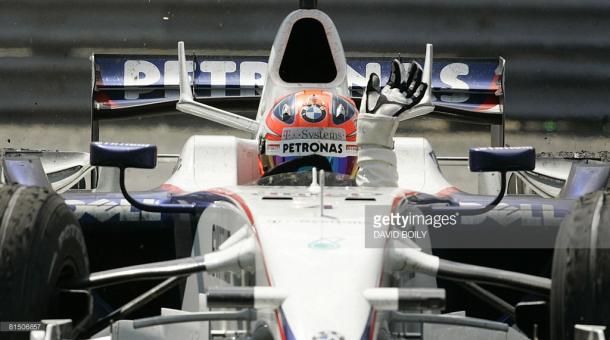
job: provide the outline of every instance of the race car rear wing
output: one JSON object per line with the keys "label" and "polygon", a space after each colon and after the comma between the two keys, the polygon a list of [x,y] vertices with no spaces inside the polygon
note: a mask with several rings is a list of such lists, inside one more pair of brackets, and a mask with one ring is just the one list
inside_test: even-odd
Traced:
{"label": "race car rear wing", "polygon": [[[98,121],[108,119],[117,119],[174,112],[179,96],[179,65],[177,55],[115,55],[101,54],[92,56],[92,140],[98,140],[99,132]],[[492,146],[503,145],[504,58],[495,59],[436,59],[432,62],[431,79],[432,87],[431,98],[435,110],[429,116],[471,123],[490,125],[492,134]],[[264,83],[267,66],[266,57],[250,56],[187,56],[187,68],[192,77],[193,94],[196,101],[219,109],[242,114],[251,114],[256,111]],[[369,75],[374,72],[380,75],[382,85],[389,79],[392,58],[372,57],[348,57],[348,84],[353,99],[358,101],[361,97]]]}

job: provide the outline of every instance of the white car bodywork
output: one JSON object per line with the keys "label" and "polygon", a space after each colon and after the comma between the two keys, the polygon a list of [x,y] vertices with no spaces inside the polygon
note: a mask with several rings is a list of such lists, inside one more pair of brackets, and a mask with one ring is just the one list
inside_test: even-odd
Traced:
{"label": "white car bodywork", "polygon": [[[218,249],[214,244],[218,239],[219,227],[232,236],[244,228],[250,236],[255,236],[260,250],[257,254],[256,286],[272,286],[284,289],[289,293],[282,307],[283,314],[297,339],[312,338],[321,331],[335,331],[349,339],[361,338],[372,308],[362,295],[365,290],[380,285],[384,249],[364,248],[365,205],[385,205],[389,210],[395,198],[400,198],[405,190],[394,188],[349,187],[327,187],[324,191],[324,216],[320,214],[320,194],[310,192],[307,187],[280,187],[247,185],[259,177],[257,167],[257,142],[229,136],[192,136],[185,145],[176,171],[166,183],[175,190],[191,192],[207,190],[225,194],[233,199],[236,205],[218,202],[207,208],[199,220],[193,255],[202,255]],[[433,194],[451,187],[438,168],[431,146],[425,138],[396,138],[395,149],[399,159],[400,187],[415,191]],[[197,296],[204,293],[205,288],[228,284],[226,280],[217,279],[224,274],[201,273],[189,278],[182,309],[193,311],[201,310]],[[268,322],[276,324],[278,319],[272,313]],[[278,327],[277,339],[281,338]]]}

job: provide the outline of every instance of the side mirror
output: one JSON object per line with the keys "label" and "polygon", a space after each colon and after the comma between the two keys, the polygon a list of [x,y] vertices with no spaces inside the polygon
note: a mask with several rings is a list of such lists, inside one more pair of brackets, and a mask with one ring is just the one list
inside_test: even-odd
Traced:
{"label": "side mirror", "polygon": [[471,172],[497,172],[520,171],[533,170],[535,167],[535,149],[532,147],[487,147],[485,148],[471,148],[469,151],[469,167]]}
{"label": "side mirror", "polygon": [[[461,207],[457,208],[461,215],[478,215],[483,214],[491,210],[500,203],[504,196],[506,189],[506,173],[509,171],[522,171],[533,170],[535,167],[535,149],[532,147],[486,147],[482,148],[471,148],[469,151],[469,167],[471,172],[500,172],[501,186],[500,191],[493,201],[481,208]],[[456,211],[455,207],[448,208],[444,207],[435,207],[435,211]]]}
{"label": "side mirror", "polygon": [[140,202],[134,198],[127,192],[125,184],[125,169],[130,168],[151,169],[155,168],[157,160],[157,149],[156,145],[146,144],[106,143],[102,142],[92,142],[90,145],[90,164],[94,166],[118,167],[120,171],[120,177],[119,182],[121,191],[127,201],[133,206],[143,211],[156,212],[179,213],[196,213],[196,204],[167,204],[165,203],[153,205]]}
{"label": "side mirror", "polygon": [[146,144],[107,143],[103,142],[92,142],[90,146],[90,164],[96,166],[102,166],[122,168],[131,168],[152,169],[156,167],[157,153],[157,149],[156,145]]}
{"label": "side mirror", "polygon": [[460,210],[463,215],[476,215],[485,213],[491,210],[500,203],[504,196],[507,183],[505,174],[509,171],[520,171],[533,170],[535,167],[535,149],[532,147],[487,147],[483,148],[471,148],[469,151],[469,167],[471,172],[500,172],[501,185],[500,186],[500,191],[494,200],[486,206],[482,208],[466,209]]}

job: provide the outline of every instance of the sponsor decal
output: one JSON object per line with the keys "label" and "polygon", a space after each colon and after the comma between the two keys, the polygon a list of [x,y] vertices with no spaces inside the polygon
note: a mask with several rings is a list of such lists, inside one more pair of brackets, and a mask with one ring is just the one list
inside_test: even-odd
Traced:
{"label": "sponsor decal", "polygon": [[[77,219],[81,219],[88,216],[101,223],[107,222],[112,220],[125,221],[161,221],[162,214],[158,213],[142,211],[136,208],[132,207],[130,203],[125,199],[113,200],[103,198],[96,200],[87,202],[81,200],[67,199],[66,204],[71,208]],[[152,199],[139,199],[146,204],[158,204],[158,200]]]}
{"label": "sponsor decal", "polygon": [[344,336],[335,331],[320,331],[315,335],[313,336],[313,340],[345,340]]}
{"label": "sponsor decal", "polygon": [[285,140],[312,139],[320,139],[342,141],[346,141],[346,134],[344,129],[338,128],[333,128],[325,127],[323,128],[284,128],[282,132],[282,139]]}
{"label": "sponsor decal", "polygon": [[285,140],[277,142],[267,142],[266,154],[276,156],[305,156],[313,154],[329,157],[336,157],[357,156],[357,147],[355,143],[348,144],[346,141],[298,139],[296,140]]}
{"label": "sponsor decal", "polygon": [[231,235],[231,232],[227,229],[221,226],[216,224],[212,224],[212,251],[215,251],[219,249],[220,245],[226,241]]}
{"label": "sponsor decal", "polygon": [[[97,85],[108,86],[148,86],[153,85],[178,86],[178,63],[175,56],[150,56],[139,59],[131,59],[126,56],[112,56],[96,55],[95,62],[99,66],[100,78]],[[266,57],[255,57],[199,56],[199,61],[195,64],[192,59],[187,61],[187,69],[190,74],[194,73],[194,83],[199,86],[208,86],[213,89],[237,86],[251,90],[255,88],[264,86],[268,64]],[[433,63],[432,73],[433,73],[432,85],[434,89],[471,90],[471,89],[496,90],[497,84],[492,83],[498,67],[498,59],[492,59],[458,62],[454,59],[436,58]],[[373,73],[380,75],[382,85],[388,81],[391,71],[391,59],[374,58],[348,58],[347,63],[347,71],[348,85],[352,90],[365,88],[369,77]],[[424,60],[418,60],[421,64]]]}
{"label": "sponsor decal", "polygon": [[314,105],[310,105],[302,109],[301,114],[304,119],[309,122],[314,123],[322,121],[326,116],[326,108],[323,106]]}
{"label": "sponsor decal", "polygon": [[353,156],[357,156],[358,146],[353,142],[347,142],[345,130],[340,128],[328,128],[286,128],[282,130],[282,141],[267,141],[266,146],[266,154],[276,156],[304,156],[314,154],[330,157],[338,156],[340,157]]}
{"label": "sponsor decal", "polygon": [[[99,71],[99,78],[95,84],[101,88],[127,88],[123,91],[104,91],[105,95],[112,96],[113,106],[118,101],[131,101],[138,100],[144,103],[148,100],[156,101],[160,98],[173,99],[178,98],[178,63],[176,57],[150,56],[133,59],[127,56],[110,56],[98,55],[95,59],[96,67]],[[448,103],[457,106],[473,109],[497,110],[498,104],[495,95],[487,94],[474,94],[475,90],[490,91],[494,92],[501,87],[500,76],[497,72],[499,64],[497,59],[478,60],[474,61],[436,58],[432,66],[432,90],[436,92],[432,101]],[[198,96],[258,96],[265,83],[267,68],[267,57],[200,56],[197,62],[187,60],[187,68],[193,79]],[[387,58],[348,58],[347,63],[347,82],[353,96],[360,97],[372,72],[380,75],[382,85],[388,81],[391,71],[391,61]],[[143,87],[162,87],[161,94]],[[491,99],[492,107],[485,106]],[[457,93],[443,93],[447,91],[454,91]]]}
{"label": "sponsor decal", "polygon": [[276,155],[280,153],[281,147],[279,144],[273,144],[269,143],[265,145],[266,150],[266,154],[272,155]]}

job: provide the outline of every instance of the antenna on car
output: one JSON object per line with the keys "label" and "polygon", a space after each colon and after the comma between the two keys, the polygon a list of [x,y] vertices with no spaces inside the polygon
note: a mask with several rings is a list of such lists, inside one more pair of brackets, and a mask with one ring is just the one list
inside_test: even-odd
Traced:
{"label": "antenna on car", "polygon": [[324,170],[320,170],[319,173],[320,179],[319,177],[320,191],[320,216],[324,216],[324,194],[325,176],[325,172]]}
{"label": "antenna on car", "polygon": [[310,193],[315,194],[319,193],[320,191],[320,186],[318,183],[318,178],[317,169],[318,168],[314,167],[312,169],[312,182],[309,187],[308,190]]}

